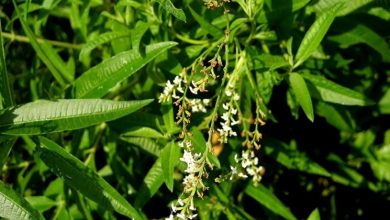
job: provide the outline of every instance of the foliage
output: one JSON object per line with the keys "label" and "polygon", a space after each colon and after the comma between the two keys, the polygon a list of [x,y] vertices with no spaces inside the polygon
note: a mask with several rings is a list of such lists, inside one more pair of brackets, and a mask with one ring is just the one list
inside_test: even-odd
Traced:
{"label": "foliage", "polygon": [[390,112],[390,52],[389,5],[386,1],[306,0],[188,0],[52,1],[42,0],[32,1],[0,1],[0,217],[12,219],[147,219],[165,218],[236,219],[373,219],[383,216],[390,204],[390,130],[387,122]]}

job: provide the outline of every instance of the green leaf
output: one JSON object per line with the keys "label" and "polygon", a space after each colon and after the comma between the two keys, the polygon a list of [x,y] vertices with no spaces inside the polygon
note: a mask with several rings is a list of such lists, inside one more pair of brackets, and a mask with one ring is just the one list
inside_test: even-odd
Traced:
{"label": "green leaf", "polygon": [[31,205],[33,207],[39,211],[39,212],[43,212],[57,205],[57,202],[45,196],[28,196],[30,197],[25,197],[25,198]]}
{"label": "green leaf", "polygon": [[160,147],[156,142],[152,140],[147,138],[137,137],[131,137],[123,136],[120,138],[124,141],[132,144],[138,146],[138,147],[146,152],[150,153],[150,154],[158,157],[159,156],[161,151]]}
{"label": "green leaf", "polygon": [[125,198],[110,185],[101,177],[99,176],[92,170],[86,166],[78,159],[66,151],[54,142],[44,137],[39,137],[37,145],[38,145],[37,150],[38,154],[41,159],[51,170],[51,171],[64,180],[65,183],[74,189],[78,191],[88,198],[97,203],[101,206],[109,210],[114,210],[117,212],[130,218],[143,219],[136,209],[127,202]]}
{"label": "green leaf", "polygon": [[186,22],[186,17],[184,11],[181,9],[177,9],[170,0],[154,0],[157,1],[160,5],[161,7],[169,13],[176,17],[176,18],[181,20],[185,22]]}
{"label": "green leaf", "polygon": [[309,216],[307,220],[321,220],[320,214],[318,208],[317,208],[313,210]]}
{"label": "green leaf", "polygon": [[270,210],[276,214],[277,214],[289,220],[295,220],[296,218],[284,204],[269,190],[263,185],[262,184],[257,187],[253,186],[252,184],[248,184],[248,185],[245,189],[245,193]]}
{"label": "green leaf", "polygon": [[165,102],[161,104],[161,109],[163,121],[166,129],[169,134],[174,134],[178,129],[178,127],[175,122],[174,117],[174,112],[172,104],[172,100],[169,100],[169,102]]}
{"label": "green leaf", "polygon": [[134,29],[132,30],[131,31],[131,37],[132,47],[135,51],[139,52],[140,45],[142,38],[146,32],[149,28],[151,24],[150,23],[146,23],[141,21],[138,21]]}
{"label": "green leaf", "polygon": [[78,99],[70,100],[62,99],[64,100],[50,101],[41,101],[29,103],[13,108],[7,109],[4,114],[0,115],[0,133],[11,135],[33,135],[77,129],[94,125],[107,121],[116,119],[131,113],[139,109],[152,102],[152,100],[128,101],[118,101],[95,99]]}
{"label": "green leaf", "polygon": [[347,131],[351,132],[354,131],[355,127],[356,127],[355,122],[352,117],[350,113],[345,109],[341,107],[329,104],[323,102],[319,102],[316,106],[316,111],[317,115],[324,117],[329,124],[342,131]]}
{"label": "green leaf", "polygon": [[332,23],[338,12],[342,7],[343,4],[337,4],[322,14],[316,20],[309,29],[306,33],[299,47],[296,55],[295,60],[294,68],[295,68],[302,64],[305,60],[309,58],[314,51],[316,50],[329,28]]}
{"label": "green leaf", "polygon": [[111,41],[114,39],[128,37],[130,37],[130,33],[128,32],[108,32],[100,35],[95,39],[91,41],[86,43],[82,48],[79,55],[79,60],[81,60],[85,57],[89,55],[92,50],[99,46],[103,44]]}
{"label": "green leaf", "polygon": [[160,156],[161,160],[161,166],[163,171],[165,183],[169,190],[172,192],[174,183],[173,177],[175,165],[178,163],[180,156],[180,147],[176,144],[173,142],[169,142],[162,151]]}
{"label": "green leaf", "polygon": [[190,6],[189,8],[191,13],[193,17],[199,24],[201,28],[214,37],[218,39],[225,35],[224,34],[223,31],[219,29],[213,25],[211,24],[207,21],[201,16],[194,11]]}
{"label": "green leaf", "polygon": [[306,85],[305,81],[300,74],[294,73],[290,73],[289,78],[290,84],[292,88],[296,98],[298,102],[304,111],[308,119],[313,122],[314,118],[313,106],[312,103],[309,91]]}
{"label": "green leaf", "polygon": [[[0,110],[3,110],[5,108],[10,107],[15,105],[13,95],[11,88],[11,85],[9,81],[8,76],[5,59],[5,53],[3,45],[2,31],[1,20],[0,22]],[[2,172],[2,168],[16,140],[16,138],[5,138],[4,140],[0,137],[0,150],[0,173]]]}
{"label": "green leaf", "polygon": [[352,1],[348,0],[320,0],[322,1],[317,1],[313,6],[314,10],[318,13],[321,13],[335,6],[337,3],[344,2],[344,7],[339,11],[338,16],[344,16],[368,4],[375,1],[376,0],[361,0],[355,1],[357,0]]}
{"label": "green leaf", "polygon": [[122,134],[123,137],[131,136],[136,137],[155,138],[165,138],[164,135],[157,131],[151,128],[147,127],[141,127],[135,126],[137,127],[130,127],[127,131],[127,132]]}
{"label": "green leaf", "polygon": [[366,44],[381,54],[382,57],[385,62],[390,62],[390,47],[384,38],[369,28],[361,24],[357,24],[353,29],[346,31],[346,32],[336,36],[330,36],[329,39],[338,42],[340,45],[340,47],[346,48],[352,45],[362,43]]}
{"label": "green leaf", "polygon": [[100,98],[106,94],[116,85],[132,75],[160,54],[178,44],[174,42],[163,42],[147,46],[146,49],[145,56],[142,56],[138,51],[134,50],[123,52],[91,68],[85,72],[78,78],[75,81],[73,85],[73,96],[77,98]]}
{"label": "green leaf", "polygon": [[53,76],[60,85],[64,87],[73,80],[72,77],[73,74],[67,72],[66,64],[64,62],[58,54],[49,44],[44,41],[39,44],[36,37],[29,27],[27,23],[24,19],[20,14],[18,7],[15,2],[15,0],[13,0],[15,10],[19,17],[22,27],[30,41],[31,45],[39,57],[51,72]]}
{"label": "green leaf", "polygon": [[390,182],[390,161],[386,160],[381,160],[379,161],[370,161],[370,165],[374,175],[375,175],[377,179],[381,181],[385,181]]}
{"label": "green leaf", "polygon": [[[195,153],[202,153],[206,152],[206,141],[203,136],[203,135],[199,130],[194,128],[195,129],[191,129],[192,139]],[[207,151],[207,161],[214,165],[218,168],[221,168],[221,165],[219,159],[211,152]]]}
{"label": "green leaf", "polygon": [[387,90],[386,92],[380,100],[378,104],[379,110],[382,114],[390,114],[390,90]]}
{"label": "green leaf", "polygon": [[337,84],[322,77],[308,74],[304,74],[303,76],[308,83],[308,87],[312,96],[320,99],[327,102],[335,103],[343,105],[354,105],[363,106],[375,104],[372,101],[366,98],[362,94],[350,89]]}
{"label": "green leaf", "polygon": [[290,169],[298,170],[306,173],[318,175],[326,177],[330,177],[332,174],[325,169],[316,162],[309,158],[305,153],[301,152],[296,149],[289,149],[289,146],[287,144],[275,139],[268,138],[264,140],[262,145],[265,147],[265,151],[267,155],[268,155],[272,158],[277,162]]}
{"label": "green leaf", "polygon": [[3,45],[2,30],[1,21],[0,23],[0,110],[7,107],[13,106],[14,104],[13,94],[11,88],[8,78],[8,76],[5,59],[5,53]]}
{"label": "green leaf", "polygon": [[135,201],[135,207],[139,208],[144,206],[149,199],[156,193],[163,183],[164,181],[164,177],[163,170],[161,164],[161,158],[160,158],[156,160],[156,161],[150,170],[149,170],[144,179]]}
{"label": "green leaf", "polygon": [[20,195],[7,186],[1,181],[0,182],[0,217],[8,219],[34,220],[44,220],[44,217],[41,215]]}

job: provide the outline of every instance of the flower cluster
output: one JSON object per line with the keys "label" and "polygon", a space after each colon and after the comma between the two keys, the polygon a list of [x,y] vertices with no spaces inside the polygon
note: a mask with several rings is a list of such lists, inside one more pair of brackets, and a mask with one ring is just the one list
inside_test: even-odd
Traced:
{"label": "flower cluster", "polygon": [[220,141],[224,143],[227,143],[228,137],[235,136],[237,136],[237,132],[233,131],[232,126],[239,124],[241,122],[237,119],[236,119],[238,111],[238,102],[240,98],[240,97],[237,93],[234,88],[235,84],[231,82],[229,82],[226,89],[225,90],[225,94],[229,102],[225,102],[222,106],[225,112],[222,114],[221,119],[224,121],[220,123],[222,127],[222,128],[217,129],[220,135]]}
{"label": "flower cluster", "polygon": [[183,87],[185,87],[187,83],[187,82],[185,70],[184,68],[180,75],[175,77],[173,81],[173,84],[169,79],[166,83],[163,93],[160,94],[159,99],[159,103],[165,102],[170,100],[171,98],[178,99],[180,98],[177,93],[179,93],[184,94],[184,90]]}
{"label": "flower cluster", "polygon": [[188,173],[183,180],[184,190],[183,192],[177,201],[171,204],[171,214],[169,219],[176,217],[180,219],[193,219],[198,215],[193,213],[196,212],[196,208],[194,205],[194,196],[196,193],[199,197],[203,197],[203,192],[208,188],[204,186],[202,178],[207,174],[204,167],[205,162],[205,158],[199,153],[192,153],[192,143],[189,139],[185,138],[186,139],[179,143],[180,147],[184,148],[184,153],[180,160],[186,164],[186,170],[183,172]]}
{"label": "flower cluster", "polygon": [[233,167],[232,165],[231,170],[232,178],[236,175],[241,178],[246,178],[249,176],[251,176],[253,180],[254,184],[258,184],[261,180],[263,175],[264,175],[265,170],[263,166],[258,165],[259,162],[258,157],[256,157],[254,152],[253,149],[247,149],[242,151],[241,156],[241,157],[236,154],[234,158],[236,163],[242,166],[239,167],[241,168]]}
{"label": "flower cluster", "polygon": [[201,112],[206,113],[206,106],[209,106],[211,104],[211,100],[209,99],[191,99],[190,102],[191,112]]}

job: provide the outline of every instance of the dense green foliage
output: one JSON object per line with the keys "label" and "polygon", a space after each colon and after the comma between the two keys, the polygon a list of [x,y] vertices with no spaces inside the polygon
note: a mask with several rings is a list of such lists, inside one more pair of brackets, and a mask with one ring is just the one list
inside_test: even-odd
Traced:
{"label": "dense green foliage", "polygon": [[142,219],[180,218],[219,219],[374,219],[385,216],[390,205],[390,2],[378,0],[185,0],[181,1],[161,0],[62,0],[0,1],[0,217],[12,219]]}

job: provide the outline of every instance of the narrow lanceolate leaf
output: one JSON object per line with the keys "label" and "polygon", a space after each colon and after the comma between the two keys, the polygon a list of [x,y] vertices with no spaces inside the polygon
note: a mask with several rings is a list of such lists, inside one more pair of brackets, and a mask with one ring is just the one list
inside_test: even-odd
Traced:
{"label": "narrow lanceolate leaf", "polygon": [[66,151],[54,142],[44,137],[38,137],[37,151],[40,158],[51,170],[51,171],[64,180],[65,183],[85,196],[108,210],[114,210],[119,213],[128,217],[138,219],[142,219],[142,217],[134,207],[123,197],[114,188],[95,172],[86,166],[78,159]]}
{"label": "narrow lanceolate leaf", "polygon": [[9,107],[14,105],[14,102],[13,97],[8,78],[6,65],[5,60],[5,54],[3,44],[3,40],[1,32],[2,31],[1,22],[0,24],[0,110],[4,108]]}
{"label": "narrow lanceolate leaf", "polygon": [[309,91],[306,85],[305,81],[300,74],[294,73],[290,73],[289,78],[290,84],[292,88],[296,98],[306,115],[310,121],[313,121],[314,119],[313,107]]}
{"label": "narrow lanceolate leaf", "polygon": [[355,91],[337,84],[322,77],[306,74],[302,75],[308,83],[311,94],[314,97],[316,97],[324,101],[344,105],[355,105],[362,106],[375,104],[371,100],[367,99],[364,95]]}
{"label": "narrow lanceolate leaf", "polygon": [[21,195],[17,193],[7,186],[0,180],[0,217],[3,218],[9,219],[32,220],[44,220],[43,216],[38,213]]}
{"label": "narrow lanceolate leaf", "polygon": [[67,69],[65,64],[61,58],[58,54],[50,45],[45,42],[41,43],[41,44],[37,41],[36,37],[29,27],[27,23],[21,15],[20,16],[19,10],[14,0],[15,10],[17,13],[23,29],[30,41],[31,45],[37,54],[38,56],[47,67],[50,71],[53,76],[60,85],[64,87],[68,82],[72,81],[72,74],[67,72]]}
{"label": "narrow lanceolate leaf", "polygon": [[161,150],[159,145],[154,141],[148,138],[139,137],[121,136],[121,138],[122,140],[134,145],[135,145],[144,151],[148,153],[157,157],[160,155]]}
{"label": "narrow lanceolate leaf", "polygon": [[130,33],[128,32],[107,32],[109,33],[104,33],[102,34],[96,39],[86,43],[82,48],[79,55],[79,60],[81,60],[86,56],[94,49],[99,46],[110,41],[118,38],[129,37],[130,37]]}
{"label": "narrow lanceolate leaf", "polygon": [[296,218],[284,204],[269,190],[263,185],[262,184],[257,187],[253,186],[254,185],[250,184],[245,188],[245,193],[270,210],[276,214],[281,216],[289,220],[295,220]]}
{"label": "narrow lanceolate leaf", "polygon": [[7,109],[4,114],[0,115],[0,134],[17,135],[32,135],[56,132],[67,130],[79,129],[85,127],[116,119],[131,113],[150,103],[153,100],[127,101],[118,101],[95,99],[81,99],[67,100],[50,101],[42,101],[30,103],[13,108]]}
{"label": "narrow lanceolate leaf", "polygon": [[175,166],[179,160],[180,156],[180,149],[178,145],[173,142],[169,142],[162,151],[161,156],[161,164],[164,176],[165,183],[169,190],[172,192],[174,183],[173,176]]}
{"label": "narrow lanceolate leaf", "polygon": [[296,55],[295,60],[294,68],[302,64],[305,60],[309,58],[314,51],[316,50],[329,28],[332,23],[338,12],[342,7],[343,4],[338,4],[322,14],[320,16],[312,25],[306,33],[299,47]]}
{"label": "narrow lanceolate leaf", "polygon": [[154,0],[157,1],[161,6],[161,7],[169,13],[176,17],[176,18],[181,20],[185,22],[186,22],[186,17],[184,11],[181,9],[177,9],[170,0]]}
{"label": "narrow lanceolate leaf", "polygon": [[[3,44],[1,21],[0,23],[0,110],[14,105],[14,101],[12,92],[8,78],[6,65],[5,58],[5,54]],[[2,172],[2,168],[4,163],[8,157],[9,154],[16,140],[14,137],[8,138],[10,137],[5,137],[4,139],[0,137],[0,173]]]}
{"label": "narrow lanceolate leaf", "polygon": [[308,220],[321,220],[320,214],[318,208],[317,208],[315,209],[314,209],[307,219]]}
{"label": "narrow lanceolate leaf", "polygon": [[359,24],[354,27],[354,28],[343,33],[339,35],[329,37],[330,40],[335,41],[339,43],[341,47],[348,47],[352,45],[362,43],[366,44],[375,50],[380,53],[384,61],[390,62],[390,47],[386,40],[378,34],[371,29],[363,25]]}
{"label": "narrow lanceolate leaf", "polygon": [[74,82],[73,89],[73,95],[77,98],[99,98],[108,93],[110,89],[130,76],[151,61],[160,54],[178,43],[172,42],[163,42],[147,46],[145,50],[145,55],[143,56],[136,50],[132,50],[121,53],[93,67],[85,72]]}
{"label": "narrow lanceolate leaf", "polygon": [[120,136],[129,137],[135,137],[154,138],[165,138],[163,134],[162,134],[156,130],[148,127],[143,126],[141,127],[138,126],[130,127],[128,124],[129,128],[129,129],[124,133]]}
{"label": "narrow lanceolate leaf", "polygon": [[135,207],[138,208],[143,207],[149,200],[156,193],[163,183],[164,181],[164,177],[162,168],[161,164],[161,160],[160,158],[156,160],[156,161],[152,167],[148,172],[145,177],[140,189],[137,194],[137,196],[135,202]]}
{"label": "narrow lanceolate leaf", "polygon": [[189,8],[191,13],[194,18],[199,24],[203,30],[204,30],[211,35],[216,38],[219,38],[223,36],[224,35],[223,31],[219,29],[213,25],[211,24],[207,21],[201,16],[195,12],[192,8]]}

